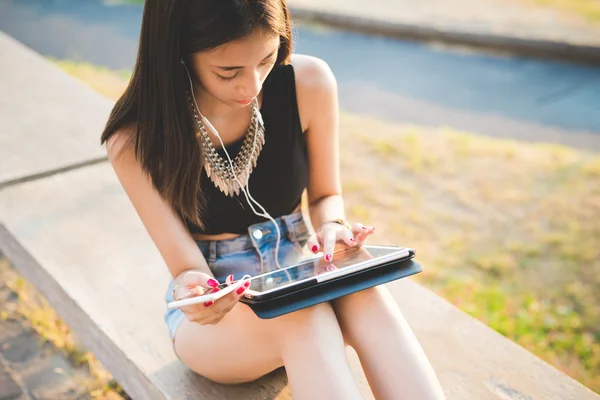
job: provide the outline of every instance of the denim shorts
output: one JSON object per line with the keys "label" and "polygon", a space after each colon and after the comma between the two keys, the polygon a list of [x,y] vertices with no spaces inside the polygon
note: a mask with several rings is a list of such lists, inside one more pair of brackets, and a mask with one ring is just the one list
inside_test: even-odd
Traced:
{"label": "denim shorts", "polygon": [[[277,232],[272,221],[267,220],[250,226],[247,233],[231,239],[214,241],[196,241],[214,276],[221,284],[231,273],[236,281],[247,274],[253,276],[266,272],[276,270],[275,254],[277,239]],[[275,220],[280,230],[281,238],[278,254],[279,263],[282,268],[301,261],[314,255],[304,247],[310,235],[301,210],[291,214],[280,217]],[[174,337],[176,330],[185,317],[184,313],[178,309],[167,309],[164,318],[172,339]],[[165,295],[166,303],[173,301],[172,293],[173,285],[172,279]]]}

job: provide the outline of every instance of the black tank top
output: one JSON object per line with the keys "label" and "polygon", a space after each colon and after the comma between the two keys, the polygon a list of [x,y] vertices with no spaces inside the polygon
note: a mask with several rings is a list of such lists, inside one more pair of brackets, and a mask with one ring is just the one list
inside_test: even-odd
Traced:
{"label": "black tank top", "polygon": [[[265,126],[265,143],[249,180],[250,195],[274,218],[291,213],[300,203],[302,194],[307,185],[308,177],[308,165],[306,144],[300,121],[297,102],[294,71],[292,65],[281,65],[273,68],[263,85],[263,98],[261,110]],[[226,233],[245,234],[250,225],[267,220],[254,214],[249,206],[243,193],[238,196],[230,197],[225,195],[216,188],[203,169],[201,180],[201,188],[207,200],[204,214],[205,229],[201,230],[187,221],[186,224],[191,233],[217,234]],[[226,147],[231,159],[235,158],[243,143],[243,139]],[[225,152],[219,148],[219,154],[225,158]],[[260,212],[260,208],[254,205],[255,209]]]}

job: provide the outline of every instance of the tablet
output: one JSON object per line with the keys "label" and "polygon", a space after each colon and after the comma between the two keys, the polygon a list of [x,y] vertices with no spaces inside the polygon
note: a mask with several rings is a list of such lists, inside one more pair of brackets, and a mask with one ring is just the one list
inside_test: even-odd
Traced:
{"label": "tablet", "polygon": [[359,271],[322,282],[269,299],[254,300],[242,296],[239,301],[245,303],[260,319],[271,319],[322,303],[331,301],[374,287],[382,285],[417,274],[423,271],[422,265],[410,258],[402,261],[392,261]]}
{"label": "tablet", "polygon": [[384,246],[367,245],[357,248],[348,248],[334,252],[331,262],[326,262],[321,254],[301,263],[252,277],[250,286],[243,296],[254,301],[266,300],[328,281],[375,267],[382,264],[410,259],[415,255],[414,249],[394,246]]}

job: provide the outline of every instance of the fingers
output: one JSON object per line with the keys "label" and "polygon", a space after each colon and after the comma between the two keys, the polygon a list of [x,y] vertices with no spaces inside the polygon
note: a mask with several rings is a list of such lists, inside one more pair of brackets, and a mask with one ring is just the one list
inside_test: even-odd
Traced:
{"label": "fingers", "polygon": [[312,234],[314,235],[311,235],[306,244],[307,247],[312,253],[317,254],[319,251],[321,246],[320,245],[317,234]]}
{"label": "fingers", "polygon": [[[219,284],[219,282],[209,275],[205,273],[198,270],[189,270],[186,271],[176,278],[177,283],[181,289],[187,289],[188,291],[192,291],[198,287],[208,289],[216,288]],[[203,290],[199,292],[202,294]]]}
{"label": "fingers", "polygon": [[323,236],[323,247],[324,257],[327,262],[331,262],[334,249],[337,239],[337,234],[336,230],[330,229],[324,231]]}
{"label": "fingers", "polygon": [[367,227],[359,223],[355,223],[352,228],[352,232],[354,236],[354,238],[356,242],[356,246],[363,246],[368,236],[375,232],[375,228],[371,227]]}
{"label": "fingers", "polygon": [[213,307],[215,312],[219,312],[226,313],[230,311],[238,302],[243,295],[246,290],[250,285],[251,282],[247,281],[231,293],[217,300],[217,301]]}
{"label": "fingers", "polygon": [[[186,314],[194,314],[198,312],[203,310],[204,308],[212,306],[215,303],[212,301],[208,301],[201,304],[194,304],[181,307],[179,308]],[[211,294],[220,291],[219,287],[209,290],[202,294]]]}
{"label": "fingers", "polygon": [[350,230],[344,228],[340,226],[336,229],[329,228],[327,229],[321,229],[315,234],[311,235],[307,242],[307,248],[316,254],[322,247],[322,251],[324,254],[324,259],[328,262],[332,261],[332,256],[335,248],[335,244],[339,241],[343,241],[348,247],[353,247],[357,245],[357,236],[355,230],[362,232],[364,227],[360,224],[355,224],[354,229]]}
{"label": "fingers", "polygon": [[240,284],[233,291],[218,299],[213,303],[204,304],[205,307],[214,307],[215,312],[229,311],[241,297],[245,291],[250,285],[250,281],[246,279],[250,276],[246,275],[243,280],[234,283],[231,275],[225,280],[233,283],[229,284]]}
{"label": "fingers", "polygon": [[341,240],[343,240],[346,245],[350,247],[354,247],[356,245],[356,241],[354,237],[354,233],[350,230],[346,229],[345,228],[340,235]]}
{"label": "fingers", "polygon": [[[250,284],[249,280],[245,282],[232,292],[214,301],[210,301],[197,305],[184,307],[180,309],[186,314],[186,317],[189,321],[201,324],[214,324],[219,322],[239,301]],[[211,291],[211,293],[219,292],[220,288],[216,288]],[[227,277],[226,282],[232,281],[232,277]]]}
{"label": "fingers", "polygon": [[338,268],[333,265],[334,264],[330,264],[327,266],[322,268],[315,271],[316,276],[317,275],[320,275],[326,272],[330,272],[335,270]]}
{"label": "fingers", "polygon": [[185,271],[175,278],[174,285],[175,290],[173,294],[174,300],[180,300],[204,295],[211,292],[212,289],[218,289],[219,282],[209,275],[198,270],[189,270]]}
{"label": "fingers", "polygon": [[205,289],[200,287],[184,287],[178,286],[175,291],[174,300],[180,300],[202,295],[205,293]]}

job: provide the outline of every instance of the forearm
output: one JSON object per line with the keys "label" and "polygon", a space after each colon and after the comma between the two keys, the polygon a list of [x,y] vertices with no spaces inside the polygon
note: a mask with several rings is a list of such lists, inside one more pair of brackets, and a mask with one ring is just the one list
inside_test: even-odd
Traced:
{"label": "forearm", "polygon": [[204,273],[210,276],[210,277],[214,277],[214,275],[210,269],[207,262],[202,254],[200,254],[199,258],[193,262],[172,264],[166,264],[172,277],[175,278],[184,272],[190,270],[196,270]]}
{"label": "forearm", "polygon": [[207,261],[199,247],[187,231],[177,229],[164,234],[169,235],[168,239],[162,239],[162,233],[154,235],[155,243],[173,278],[178,276],[185,271],[190,270],[198,270],[213,277],[213,273],[211,271]]}
{"label": "forearm", "polygon": [[330,195],[332,196],[327,196],[309,204],[309,212],[312,224],[315,230],[318,230],[321,225],[325,222],[337,219],[345,219],[344,202],[341,195]]}

